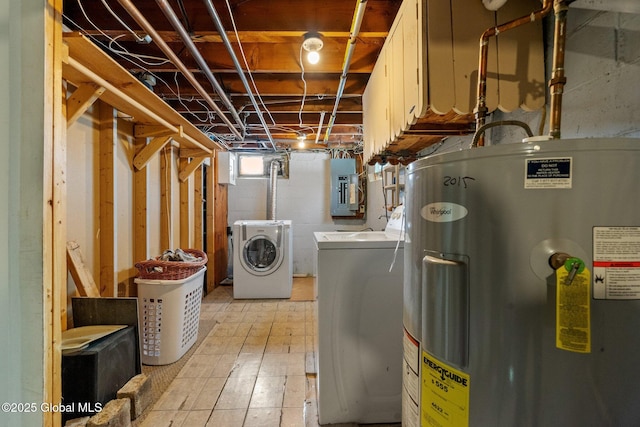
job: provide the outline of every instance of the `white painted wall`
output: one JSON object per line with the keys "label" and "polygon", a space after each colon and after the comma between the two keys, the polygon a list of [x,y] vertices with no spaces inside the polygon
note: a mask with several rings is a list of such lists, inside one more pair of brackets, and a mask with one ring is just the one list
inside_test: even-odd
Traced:
{"label": "white painted wall", "polygon": [[[278,179],[277,190],[277,219],[290,219],[293,223],[293,250],[294,256],[293,265],[294,275],[313,275],[314,248],[313,231],[360,230],[367,227],[366,222],[362,220],[333,220],[330,214],[330,157],[327,153],[296,152],[291,154],[289,166],[289,179]],[[228,191],[228,223],[231,227],[236,220],[266,219],[266,210],[268,179],[238,178],[235,186],[230,185]]]}
{"label": "white painted wall", "polygon": [[[95,280],[99,284],[100,241],[101,235],[99,219],[100,208],[99,203],[99,131],[98,106],[94,105],[67,130],[67,186],[68,220],[69,226],[67,240],[77,241],[87,265]],[[137,273],[134,265],[138,260],[133,259],[133,169],[134,149],[131,136],[133,132],[132,122],[122,119],[117,119],[117,128],[116,156],[114,166],[116,171],[115,188],[116,199],[114,208],[116,237],[115,251],[116,281],[121,287],[130,286]],[[147,175],[147,258],[159,255],[167,248],[160,247],[160,186],[161,182],[160,159],[165,154],[161,153],[154,156],[145,168]],[[172,250],[180,246],[179,233],[180,232],[178,162],[177,154],[166,156],[171,166],[172,187],[171,228],[168,233]],[[67,291],[69,300],[75,293],[75,284],[69,274]],[[189,177],[190,189],[193,189],[193,177]],[[189,197],[191,207],[193,197]]]}

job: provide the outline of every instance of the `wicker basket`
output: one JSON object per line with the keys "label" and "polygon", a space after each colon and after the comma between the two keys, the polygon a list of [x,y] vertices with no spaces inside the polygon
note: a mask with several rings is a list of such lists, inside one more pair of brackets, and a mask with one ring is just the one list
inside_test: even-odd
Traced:
{"label": "wicker basket", "polygon": [[193,256],[201,258],[201,261],[194,262],[172,261],[162,261],[157,258],[143,261],[136,263],[135,266],[138,270],[138,278],[146,279],[169,280],[179,280],[184,279],[196,273],[205,266],[208,260],[206,253],[196,249],[183,249],[183,251]]}

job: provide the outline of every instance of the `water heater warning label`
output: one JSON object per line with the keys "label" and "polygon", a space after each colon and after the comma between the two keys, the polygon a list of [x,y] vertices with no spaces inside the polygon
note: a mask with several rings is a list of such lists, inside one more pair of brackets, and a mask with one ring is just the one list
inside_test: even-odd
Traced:
{"label": "water heater warning label", "polygon": [[630,299],[640,299],[640,227],[593,227],[593,298],[598,299],[615,299],[619,300]]}
{"label": "water heater warning label", "polygon": [[526,160],[524,189],[568,189],[572,188],[572,158],[539,158]]}
{"label": "water heater warning label", "polygon": [[469,423],[469,412],[470,376],[462,371],[457,370],[426,353],[422,351],[422,383],[421,412],[422,426],[445,427],[467,427]]}

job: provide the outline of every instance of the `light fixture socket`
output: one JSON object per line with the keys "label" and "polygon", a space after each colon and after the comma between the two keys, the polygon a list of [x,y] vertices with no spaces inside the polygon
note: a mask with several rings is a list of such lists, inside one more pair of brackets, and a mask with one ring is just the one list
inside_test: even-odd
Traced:
{"label": "light fixture socket", "polygon": [[309,32],[304,35],[304,40],[302,46],[307,52],[316,52],[322,49],[323,43],[320,33]]}

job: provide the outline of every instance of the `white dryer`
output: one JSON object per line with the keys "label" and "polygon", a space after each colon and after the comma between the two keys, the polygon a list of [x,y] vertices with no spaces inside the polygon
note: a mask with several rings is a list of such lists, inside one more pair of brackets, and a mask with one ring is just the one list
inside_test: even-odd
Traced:
{"label": "white dryer", "polygon": [[286,298],[291,298],[293,273],[291,220],[241,220],[235,222],[233,230],[234,256],[233,292],[235,299]]}

